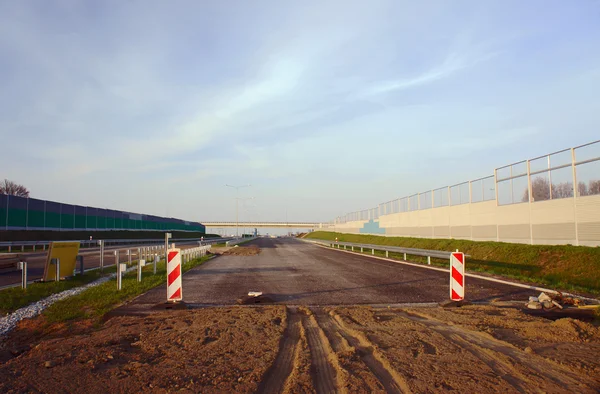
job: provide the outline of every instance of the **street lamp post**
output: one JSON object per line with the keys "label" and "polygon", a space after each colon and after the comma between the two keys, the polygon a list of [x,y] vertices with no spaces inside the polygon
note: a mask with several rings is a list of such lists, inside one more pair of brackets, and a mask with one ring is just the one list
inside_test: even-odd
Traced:
{"label": "street lamp post", "polygon": [[244,187],[248,187],[252,186],[250,184],[237,186],[226,184],[225,187],[230,187],[236,189],[236,237],[239,237],[239,229],[238,231],[239,223],[238,217],[239,209],[239,189]]}

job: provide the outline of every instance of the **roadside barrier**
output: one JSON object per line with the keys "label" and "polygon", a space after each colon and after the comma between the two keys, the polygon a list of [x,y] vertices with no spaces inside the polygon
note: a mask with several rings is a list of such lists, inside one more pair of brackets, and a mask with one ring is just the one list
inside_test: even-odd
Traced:
{"label": "roadside barrier", "polygon": [[458,251],[451,253],[450,262],[450,296],[451,300],[456,301],[462,301],[465,296],[465,279],[464,268],[465,264],[464,254]]}

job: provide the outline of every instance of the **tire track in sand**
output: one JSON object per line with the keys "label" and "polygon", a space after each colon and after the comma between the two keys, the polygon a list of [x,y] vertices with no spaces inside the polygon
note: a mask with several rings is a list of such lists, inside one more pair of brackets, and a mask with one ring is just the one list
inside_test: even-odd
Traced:
{"label": "tire track in sand", "polygon": [[293,372],[297,366],[297,356],[301,349],[301,316],[295,308],[287,308],[287,325],[281,340],[278,353],[272,365],[267,371],[260,384],[257,391],[258,393],[275,394],[281,393],[285,391],[287,381],[293,377]]}
{"label": "tire track in sand", "polygon": [[328,340],[325,334],[317,322],[313,314],[309,309],[301,307],[300,309],[303,313],[302,319],[306,334],[311,356],[311,375],[313,379],[313,385],[317,393],[346,393],[345,386],[345,380],[343,375],[348,374],[340,366],[339,361]]}
{"label": "tire track in sand", "polygon": [[[447,324],[438,320],[425,316],[412,313],[397,311],[398,315],[421,324],[427,328],[433,330],[452,342],[468,351],[491,368],[504,380],[520,392],[527,392],[537,388],[539,390],[563,390],[571,392],[595,392],[594,382],[583,382],[581,377],[564,367],[537,356],[528,354],[510,344],[482,333]],[[527,371],[519,371],[516,366],[523,366]],[[537,383],[531,381],[535,375]],[[547,387],[550,381],[554,387]]]}
{"label": "tire track in sand", "polygon": [[337,331],[355,350],[363,362],[375,376],[383,386],[387,393],[410,393],[412,392],[404,378],[392,367],[387,359],[381,353],[374,344],[369,341],[367,337],[363,333],[348,326],[339,315],[332,311],[327,314],[321,314],[322,321],[329,319],[329,323],[323,323],[323,327],[335,327]]}

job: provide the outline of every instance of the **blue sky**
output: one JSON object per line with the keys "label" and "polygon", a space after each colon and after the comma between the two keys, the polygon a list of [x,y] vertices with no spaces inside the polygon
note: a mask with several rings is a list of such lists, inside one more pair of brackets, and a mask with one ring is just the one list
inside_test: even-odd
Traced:
{"label": "blue sky", "polygon": [[329,220],[346,212],[374,207],[381,202],[492,174],[495,167],[600,139],[600,1],[305,1],[301,2],[261,1],[22,1],[0,0],[0,176],[25,184],[36,198],[203,221],[233,219],[235,192],[224,184],[253,184],[239,193],[256,199],[242,205],[241,220]]}

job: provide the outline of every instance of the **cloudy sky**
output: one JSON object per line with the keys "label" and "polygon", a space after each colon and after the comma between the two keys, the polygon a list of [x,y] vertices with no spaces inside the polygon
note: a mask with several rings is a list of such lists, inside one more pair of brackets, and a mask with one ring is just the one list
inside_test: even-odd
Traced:
{"label": "cloudy sky", "polygon": [[591,0],[565,1],[378,1],[156,1],[146,0],[84,1],[0,0],[0,176],[25,184],[36,198],[202,221],[234,219],[235,191],[223,185],[253,184],[239,195],[256,199],[241,204],[241,220],[329,220],[343,213],[376,206],[380,202],[492,174],[495,167],[600,139],[600,2]]}

